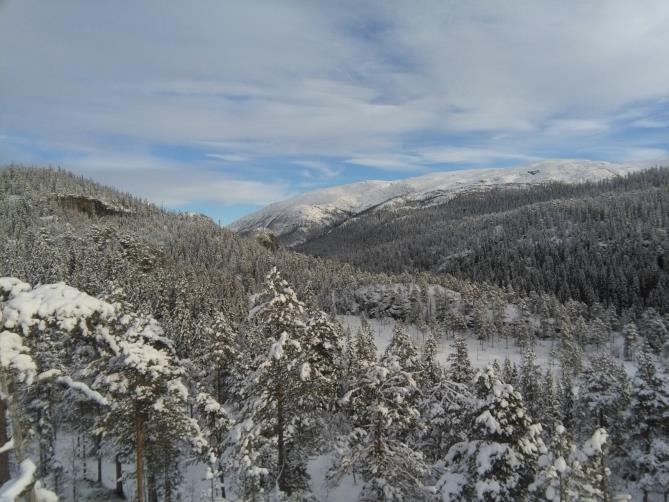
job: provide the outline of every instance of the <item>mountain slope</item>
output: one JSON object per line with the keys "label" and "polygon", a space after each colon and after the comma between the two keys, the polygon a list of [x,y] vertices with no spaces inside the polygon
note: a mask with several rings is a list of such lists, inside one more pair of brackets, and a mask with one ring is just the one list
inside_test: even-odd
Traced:
{"label": "mountain slope", "polygon": [[231,229],[244,235],[260,228],[270,228],[285,246],[294,247],[322,234],[329,229],[368,211],[384,208],[426,207],[443,203],[459,193],[486,190],[496,187],[522,187],[556,181],[571,183],[602,180],[624,175],[643,168],[641,164],[618,164],[600,161],[574,160],[560,160],[545,161],[511,168],[478,169],[433,173],[418,177],[394,181],[368,181],[327,188],[302,194],[287,200],[272,204],[261,210],[238,220],[230,225]]}
{"label": "mountain slope", "polygon": [[511,284],[516,291],[553,293],[562,301],[574,299],[590,304],[600,302],[613,305],[620,310],[633,308],[639,311],[651,307],[666,313],[669,299],[669,168],[644,170],[624,177],[592,183],[571,184],[555,183],[512,189],[501,187],[483,192],[463,193],[438,206],[366,213],[296,247],[298,252],[341,261],[371,272],[425,272],[450,275],[473,281],[489,281],[503,287]]}

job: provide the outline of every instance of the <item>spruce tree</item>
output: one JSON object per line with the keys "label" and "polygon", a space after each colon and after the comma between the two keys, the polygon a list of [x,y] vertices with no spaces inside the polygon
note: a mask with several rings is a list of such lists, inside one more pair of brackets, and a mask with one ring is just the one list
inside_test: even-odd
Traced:
{"label": "spruce tree", "polygon": [[448,363],[447,376],[449,380],[457,383],[469,385],[472,383],[474,372],[469,358],[467,346],[465,339],[461,337],[456,337],[452,345],[452,351],[448,357]]}
{"label": "spruce tree", "polygon": [[389,344],[386,349],[383,356],[382,361],[394,358],[401,366],[403,370],[414,374],[420,372],[422,369],[421,359],[419,355],[417,347],[409,337],[406,328],[403,323],[397,322],[393,330],[393,334]]}
{"label": "spruce tree", "polygon": [[418,390],[416,383],[411,374],[404,370],[395,356],[389,355],[378,365],[370,367],[354,389],[350,390],[344,398],[357,412],[358,418],[357,425],[348,437],[346,445],[340,449],[335,466],[328,475],[331,482],[338,482],[344,474],[354,471],[361,474],[364,484],[359,500],[370,501],[393,501],[414,500],[423,496],[421,480],[428,471],[423,455],[406,444],[406,438],[419,424],[419,411],[414,404]]}
{"label": "spruce tree", "polygon": [[445,473],[436,486],[444,501],[468,500],[509,501],[524,500],[527,496],[530,483],[534,480],[539,455],[546,450],[540,437],[542,425],[532,422],[527,413],[521,395],[509,385],[500,382],[491,367],[477,375],[475,387],[479,401],[473,414],[467,440],[456,444],[450,449],[444,460]]}
{"label": "spruce tree", "polygon": [[638,484],[644,495],[644,502],[648,500],[649,493],[660,488],[665,492],[669,489],[669,438],[669,379],[657,369],[653,356],[643,349],[638,355],[638,368],[635,376],[632,380],[630,405],[627,417],[626,438],[626,451],[631,464],[631,475],[638,480]]}

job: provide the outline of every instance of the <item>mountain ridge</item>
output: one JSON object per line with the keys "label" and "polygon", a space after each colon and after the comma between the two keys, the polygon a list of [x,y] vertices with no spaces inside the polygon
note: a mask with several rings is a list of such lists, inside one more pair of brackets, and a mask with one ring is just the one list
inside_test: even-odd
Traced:
{"label": "mountain ridge", "polygon": [[602,180],[624,175],[649,167],[649,163],[619,163],[573,159],[555,159],[513,167],[497,168],[488,168],[435,172],[421,176],[391,181],[370,180],[326,188],[301,194],[286,200],[273,203],[260,210],[237,220],[229,225],[230,229],[241,234],[248,234],[260,228],[270,229],[287,248],[297,246],[363,213],[380,209],[426,207],[446,202],[457,194],[473,191],[482,191],[501,186],[520,188],[543,183],[556,182],[579,183]]}

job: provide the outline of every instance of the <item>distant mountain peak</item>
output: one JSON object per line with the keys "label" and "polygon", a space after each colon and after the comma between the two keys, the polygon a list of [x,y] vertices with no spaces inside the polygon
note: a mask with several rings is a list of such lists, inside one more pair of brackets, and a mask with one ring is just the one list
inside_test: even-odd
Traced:
{"label": "distant mountain peak", "polygon": [[371,180],[326,188],[301,194],[289,199],[271,204],[232,223],[229,228],[241,234],[248,234],[260,228],[266,228],[272,231],[283,245],[290,247],[298,245],[325,232],[329,229],[363,213],[384,208],[425,207],[443,203],[462,192],[486,190],[502,186],[519,187],[550,182],[580,183],[607,179],[640,170],[648,166],[640,163],[614,163],[610,162],[572,159],[553,159],[515,167],[473,169],[430,173],[422,176],[392,181]]}

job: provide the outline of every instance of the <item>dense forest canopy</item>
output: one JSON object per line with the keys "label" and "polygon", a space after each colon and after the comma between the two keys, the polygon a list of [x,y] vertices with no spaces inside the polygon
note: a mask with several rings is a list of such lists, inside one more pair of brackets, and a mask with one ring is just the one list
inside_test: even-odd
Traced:
{"label": "dense forest canopy", "polygon": [[487,281],[503,287],[510,285],[527,293],[531,291],[553,293],[562,301],[572,299],[591,304],[598,302],[614,305],[619,311],[632,308],[638,311],[651,307],[667,313],[669,306],[669,168],[658,168],[596,183],[572,184],[553,183],[524,189],[503,188],[461,195],[440,206],[399,211],[387,210],[366,214],[298,247],[299,251],[348,263],[370,272],[428,272],[435,275],[444,274],[479,282]]}

